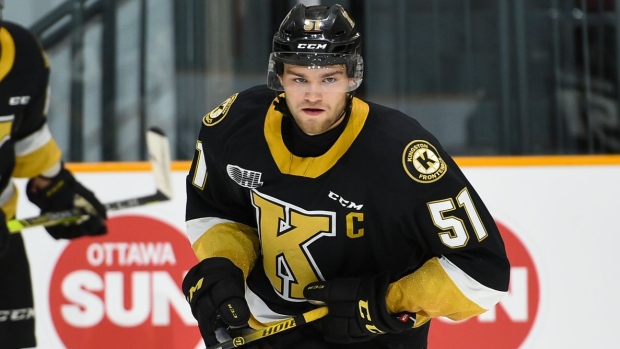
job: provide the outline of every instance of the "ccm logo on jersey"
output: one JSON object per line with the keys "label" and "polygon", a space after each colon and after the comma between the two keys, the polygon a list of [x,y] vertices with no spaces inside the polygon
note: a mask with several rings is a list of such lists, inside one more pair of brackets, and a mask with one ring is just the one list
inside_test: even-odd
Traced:
{"label": "ccm logo on jersey", "polygon": [[359,211],[363,208],[363,204],[358,205],[354,202],[345,199],[339,195],[331,191],[330,191],[328,195],[329,198],[340,203],[343,207],[355,209],[355,210]]}
{"label": "ccm logo on jersey", "polygon": [[31,98],[30,96],[15,96],[9,98],[9,105],[13,106],[20,105],[28,105]]}
{"label": "ccm logo on jersey", "polygon": [[440,179],[447,171],[447,165],[439,155],[439,153],[435,147],[428,142],[423,140],[414,140],[405,147],[403,154],[403,165],[406,172],[413,180],[422,183],[431,183]]}

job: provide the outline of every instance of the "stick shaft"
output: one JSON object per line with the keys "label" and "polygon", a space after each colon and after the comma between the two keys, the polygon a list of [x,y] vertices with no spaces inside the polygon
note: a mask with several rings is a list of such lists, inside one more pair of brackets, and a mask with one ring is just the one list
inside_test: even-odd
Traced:
{"label": "stick shaft", "polygon": [[[40,226],[52,226],[62,224],[71,224],[80,220],[85,214],[78,209],[73,209],[64,211],[50,212],[36,217],[20,219],[15,219],[7,221],[8,228],[10,233],[17,233],[24,229]],[[170,199],[158,191],[156,194],[121,200],[104,204],[107,211],[112,211],[136,207],[168,200]]]}
{"label": "stick shaft", "polygon": [[327,315],[328,311],[327,307],[321,307],[299,315],[283,320],[259,330],[254,330],[251,332],[244,335],[233,338],[226,342],[213,346],[208,347],[207,349],[232,349],[257,340],[285,331],[289,330],[296,327],[319,319]]}

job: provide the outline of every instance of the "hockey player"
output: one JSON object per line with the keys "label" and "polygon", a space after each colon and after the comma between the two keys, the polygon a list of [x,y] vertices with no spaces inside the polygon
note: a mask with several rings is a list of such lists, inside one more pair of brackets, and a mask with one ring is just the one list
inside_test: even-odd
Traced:
{"label": "hockey player", "polygon": [[[51,135],[46,120],[48,97],[49,62],[39,42],[32,33],[17,24],[0,19],[0,224],[0,311],[3,315],[0,319],[0,348],[5,349],[36,347],[34,309],[29,266],[21,234],[9,234],[5,220],[15,218],[18,196],[12,177],[30,178],[27,184],[27,197],[44,212],[65,210],[78,207],[91,217],[77,225],[47,227],[47,231],[56,239],[69,239],[85,235],[98,235],[106,233],[106,210],[92,193],[78,182],[64,166],[61,160],[61,152]],[[0,0],[0,15],[5,1]]]}
{"label": "hockey player", "polygon": [[273,50],[269,62],[267,86],[257,86],[233,95],[204,117],[187,182],[187,235],[200,262],[188,271],[182,286],[206,344],[218,343],[214,333],[217,321],[234,328],[247,325],[258,330],[271,322],[306,312],[319,304],[326,304],[330,312],[323,319],[250,343],[260,348],[426,348],[431,318],[442,317],[461,320],[476,316],[495,306],[509,289],[509,265],[504,244],[494,220],[474,188],[435,138],[414,119],[398,111],[353,97],[362,80],[361,37],[353,20],[340,5],[307,7],[300,4],[291,9],[273,39]]}

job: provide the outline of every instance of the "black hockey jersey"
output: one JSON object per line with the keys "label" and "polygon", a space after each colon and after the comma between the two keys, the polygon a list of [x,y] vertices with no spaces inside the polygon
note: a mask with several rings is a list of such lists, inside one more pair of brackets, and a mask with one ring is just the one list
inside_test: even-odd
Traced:
{"label": "black hockey jersey", "polygon": [[16,210],[17,194],[11,182],[12,177],[32,178],[61,160],[61,152],[52,137],[46,122],[48,99],[49,62],[38,40],[29,32],[21,26],[3,20],[0,30],[0,205],[5,211],[7,217],[13,217]]}
{"label": "black hockey jersey", "polygon": [[317,157],[299,157],[288,151],[282,136],[282,121],[285,116],[274,107],[275,92],[260,86],[233,95],[204,117],[190,171],[187,177],[187,233],[197,256],[201,259],[217,256],[228,258],[244,271],[248,287],[246,295],[253,317],[261,323],[272,321],[308,310],[309,306],[303,296],[303,288],[311,282],[336,278],[369,276],[388,271],[392,276],[387,298],[388,309],[393,313],[405,311],[417,313],[417,327],[434,317],[443,316],[458,320],[475,316],[494,306],[508,290],[509,264],[502,239],[491,215],[478,195],[456,164],[433,136],[412,118],[398,111],[354,98],[346,127],[328,151]]}
{"label": "black hockey jersey", "polygon": [[[18,198],[16,187],[12,182],[13,177],[33,178],[60,161],[61,152],[51,135],[46,122],[48,98],[49,62],[38,40],[27,29],[2,19],[0,29],[0,206],[9,220],[15,216]],[[11,234],[8,252],[0,261],[0,284],[7,286],[0,289],[0,308],[9,312],[27,310],[35,315],[30,273],[24,244],[21,234]],[[36,347],[35,328],[35,318],[35,316],[0,322],[0,348]]]}

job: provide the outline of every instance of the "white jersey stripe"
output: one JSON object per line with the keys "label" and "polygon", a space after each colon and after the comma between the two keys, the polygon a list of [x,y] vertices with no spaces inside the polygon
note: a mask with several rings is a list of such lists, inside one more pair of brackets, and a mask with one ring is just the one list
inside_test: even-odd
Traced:
{"label": "white jersey stripe", "polygon": [[0,117],[0,122],[6,122],[13,121],[14,119],[14,115],[3,115],[1,116]]}
{"label": "white jersey stripe", "polygon": [[477,304],[482,308],[487,310],[494,306],[502,299],[506,292],[495,290],[483,285],[468,275],[445,257],[442,256],[439,260],[440,264],[448,275],[466,297]]}
{"label": "white jersey stripe", "polygon": [[246,293],[245,297],[252,315],[258,321],[264,324],[275,321],[283,320],[292,317],[289,315],[285,315],[277,313],[271,310],[262,299],[256,295],[253,291],[246,287]]}
{"label": "white jersey stripe", "polygon": [[186,221],[186,234],[192,245],[208,230],[214,226],[218,224],[227,223],[235,223],[233,221],[212,217],[205,217],[201,218]]}
{"label": "white jersey stripe", "polygon": [[29,154],[35,151],[43,146],[49,142],[52,138],[51,133],[47,124],[45,124],[42,128],[25,138],[16,142],[15,147],[15,152],[16,156],[24,156]]}

